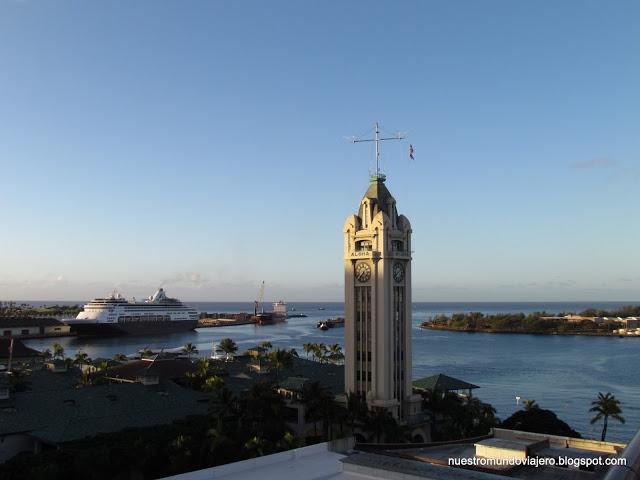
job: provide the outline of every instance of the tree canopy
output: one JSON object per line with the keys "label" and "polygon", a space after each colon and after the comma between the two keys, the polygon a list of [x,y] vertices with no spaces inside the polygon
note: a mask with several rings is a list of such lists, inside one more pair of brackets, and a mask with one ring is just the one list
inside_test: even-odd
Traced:
{"label": "tree canopy", "polygon": [[558,418],[555,413],[549,410],[536,407],[517,411],[512,415],[500,424],[501,428],[553,435],[581,438],[580,434],[574,430],[566,423]]}

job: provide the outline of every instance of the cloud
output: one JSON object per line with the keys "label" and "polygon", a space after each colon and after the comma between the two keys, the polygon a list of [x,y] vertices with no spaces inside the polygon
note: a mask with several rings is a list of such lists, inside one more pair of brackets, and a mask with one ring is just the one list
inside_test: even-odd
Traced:
{"label": "cloud", "polygon": [[170,285],[194,285],[199,286],[207,284],[209,281],[208,277],[199,272],[180,272],[182,273],[177,273],[170,277],[165,279],[161,280],[160,284],[161,286]]}
{"label": "cloud", "polygon": [[598,157],[588,160],[575,162],[570,164],[570,168],[576,170],[585,170],[601,168],[615,168],[619,165],[615,160],[605,157]]}

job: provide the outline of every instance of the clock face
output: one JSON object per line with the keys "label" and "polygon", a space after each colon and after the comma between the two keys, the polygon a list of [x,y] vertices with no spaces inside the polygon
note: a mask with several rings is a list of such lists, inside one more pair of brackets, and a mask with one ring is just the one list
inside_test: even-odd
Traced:
{"label": "clock face", "polygon": [[355,272],[356,279],[360,282],[366,282],[370,279],[371,275],[371,269],[369,265],[365,263],[360,263],[356,265]]}
{"label": "clock face", "polygon": [[396,282],[400,282],[403,280],[404,276],[404,268],[402,264],[398,262],[396,262],[393,266],[393,277]]}

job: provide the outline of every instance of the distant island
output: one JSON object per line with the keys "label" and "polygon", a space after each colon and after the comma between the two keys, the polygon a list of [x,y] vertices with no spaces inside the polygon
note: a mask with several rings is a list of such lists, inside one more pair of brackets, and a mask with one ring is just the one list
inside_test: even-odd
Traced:
{"label": "distant island", "polygon": [[551,314],[546,312],[522,313],[503,313],[487,315],[480,312],[457,313],[450,316],[440,315],[431,318],[421,324],[421,328],[430,329],[469,332],[500,333],[523,333],[557,335],[636,336],[640,337],[640,305],[626,306],[616,310],[609,311],[594,309],[588,309],[578,313],[570,312],[563,312],[556,314]]}

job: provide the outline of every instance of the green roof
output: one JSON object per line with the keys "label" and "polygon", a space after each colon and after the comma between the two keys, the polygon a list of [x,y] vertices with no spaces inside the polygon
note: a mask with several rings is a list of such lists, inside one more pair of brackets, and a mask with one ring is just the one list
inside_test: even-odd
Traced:
{"label": "green roof", "polygon": [[79,371],[74,369],[64,373],[55,373],[43,370],[33,372],[29,378],[30,388],[22,392],[14,392],[9,399],[0,401],[0,435],[25,432],[48,443],[56,444],[91,437],[101,433],[110,433],[129,428],[140,428],[166,424],[191,415],[203,415],[207,413],[210,397],[202,393],[183,388],[170,381],[161,382],[157,385],[149,386],[138,384],[117,384],[76,387],[80,377]]}
{"label": "green roof", "polygon": [[[289,368],[283,368],[277,374],[280,379],[297,378],[304,378],[311,382],[317,381],[334,395],[345,392],[344,381],[344,366],[318,362],[296,357],[293,361],[293,365]],[[218,366],[224,370],[222,377],[227,388],[236,395],[251,388],[255,383],[266,380],[276,382],[276,371],[272,367],[267,373],[259,372],[249,369],[248,365],[253,363],[253,358],[248,355],[237,355],[232,362],[224,362],[224,360],[210,361],[210,365],[214,368]]]}
{"label": "green roof", "polygon": [[431,376],[416,380],[413,381],[413,387],[421,389],[444,392],[476,389],[481,387],[443,374],[438,374]]}
{"label": "green roof", "polygon": [[[208,409],[212,395],[184,388],[163,377],[157,385],[143,385],[139,383],[112,383],[78,387],[81,375],[78,369],[73,368],[63,373],[56,373],[46,370],[34,370],[28,378],[29,388],[25,391],[12,393],[10,399],[0,400],[0,436],[24,432],[52,444],[74,441],[104,433],[116,432],[128,428],[139,428],[169,424],[176,420],[192,415],[205,415]],[[279,370],[279,376],[292,382],[318,381],[335,395],[344,392],[344,367],[295,358],[292,367]],[[276,372],[272,369],[267,373],[257,373],[247,368],[252,359],[248,356],[238,356],[233,362],[211,361],[212,367],[220,367],[226,387],[236,395],[262,380],[275,380]],[[147,362],[159,366],[162,362]],[[134,361],[130,363],[139,370]]]}
{"label": "green roof", "polygon": [[[383,180],[378,178],[372,181],[364,196],[365,198],[369,198],[372,202],[371,209],[371,219],[380,211],[383,211],[388,213],[387,206],[389,202],[395,203],[395,200],[385,185]],[[359,216],[363,217],[362,206],[359,212]]]}

